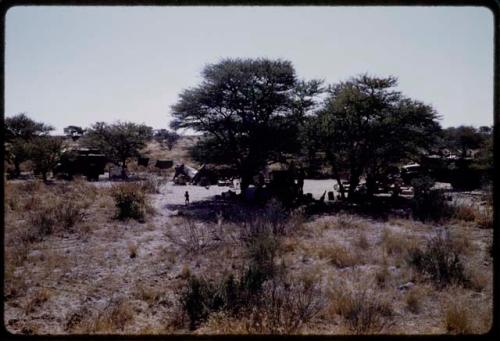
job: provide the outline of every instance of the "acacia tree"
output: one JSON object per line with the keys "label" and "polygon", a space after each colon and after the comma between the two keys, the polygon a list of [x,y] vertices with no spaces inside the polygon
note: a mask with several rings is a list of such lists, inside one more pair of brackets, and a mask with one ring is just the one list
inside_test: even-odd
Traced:
{"label": "acacia tree", "polygon": [[116,164],[122,166],[122,177],[126,179],[127,160],[132,157],[136,157],[140,156],[140,149],[144,148],[147,142],[152,139],[152,128],[143,124],[137,124],[130,122],[117,122],[112,124],[108,124],[104,122],[97,122],[88,129],[84,137],[83,144],[89,147],[98,149],[105,154],[107,158]]}
{"label": "acacia tree", "polygon": [[63,141],[61,138],[52,136],[42,136],[34,138],[30,143],[31,147],[31,160],[33,161],[35,173],[41,174],[44,181],[47,181],[47,176],[48,172],[52,171],[57,164],[60,159],[62,153]]}
{"label": "acacia tree", "polygon": [[317,113],[315,124],[311,125],[317,133],[317,137],[321,142],[342,192],[345,190],[340,182],[341,173],[348,174],[350,184],[348,193],[351,198],[357,186],[362,175],[366,175],[369,195],[373,193],[376,180],[382,178],[391,166],[397,165],[401,160],[419,154],[432,145],[434,134],[440,130],[436,112],[429,106],[417,101],[405,97],[393,88],[397,85],[397,79],[393,77],[381,78],[362,75],[340,83],[330,86],[323,108]]}
{"label": "acacia tree", "polygon": [[175,145],[181,136],[176,133],[177,132],[166,130],[168,129],[160,129],[154,132],[154,139],[160,143],[162,145],[166,145],[168,149],[169,150],[173,150],[172,149]]}
{"label": "acacia tree", "polygon": [[203,81],[199,86],[182,91],[178,102],[171,108],[174,119],[171,123],[172,129],[189,128],[204,134],[192,151],[193,157],[203,162],[231,165],[241,178],[241,190],[245,190],[251,182],[253,177],[267,162],[281,159],[284,153],[289,153],[297,150],[299,146],[298,137],[299,127],[304,116],[315,104],[314,98],[320,91],[321,82],[316,80],[306,82],[298,80],[291,62],[282,60],[256,59],[224,59],[218,63],[208,65],[202,70]]}
{"label": "acacia tree", "polygon": [[65,127],[64,130],[63,130],[66,135],[66,136],[71,137],[74,142],[84,135],[85,131],[82,127],[70,125],[70,126]]}
{"label": "acacia tree", "polygon": [[30,158],[32,145],[31,142],[36,137],[49,135],[47,134],[55,128],[40,122],[37,122],[28,117],[25,113],[21,113],[14,116],[5,118],[4,127],[4,135],[5,141],[8,145],[8,155],[9,159],[15,166],[14,174],[17,178],[20,174],[20,164]]}
{"label": "acacia tree", "polygon": [[484,142],[489,132],[486,129],[490,127],[482,127],[482,131],[478,130],[474,127],[470,126],[461,126],[457,127],[451,127],[447,128],[442,131],[443,142],[444,146],[453,150],[460,152],[462,158],[465,158],[467,155],[467,150],[479,148]]}

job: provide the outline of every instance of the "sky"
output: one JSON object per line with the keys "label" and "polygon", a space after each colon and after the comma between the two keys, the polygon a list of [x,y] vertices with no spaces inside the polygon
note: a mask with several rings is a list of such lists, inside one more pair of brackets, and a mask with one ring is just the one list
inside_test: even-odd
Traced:
{"label": "sky", "polygon": [[493,15],[488,9],[479,7],[172,7],[98,7],[27,6],[10,8],[6,16],[5,72],[5,117],[25,112],[32,118],[53,125],[60,134],[64,126],[73,125],[87,127],[97,121],[113,122],[118,120],[144,123],[155,128],[168,128],[171,109],[183,89],[198,85],[201,81],[200,73],[204,66],[228,57],[257,58],[280,58],[292,61],[299,79],[323,79],[327,85],[364,73],[377,76],[396,76],[399,80],[398,89],[405,95],[432,105],[442,117],[440,122],[443,127],[462,125],[493,125]]}

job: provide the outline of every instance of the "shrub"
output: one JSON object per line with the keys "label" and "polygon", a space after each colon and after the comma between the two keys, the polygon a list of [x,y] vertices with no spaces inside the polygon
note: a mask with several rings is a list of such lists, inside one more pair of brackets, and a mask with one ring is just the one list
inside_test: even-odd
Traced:
{"label": "shrub", "polygon": [[114,199],[117,210],[116,218],[122,220],[129,218],[135,219],[141,222],[144,222],[146,207],[146,195],[140,185],[132,183],[125,183],[113,186],[111,194]]}
{"label": "shrub", "polygon": [[424,295],[423,294],[421,290],[415,288],[411,288],[408,292],[406,296],[406,302],[408,310],[413,313],[417,314],[420,312],[421,308],[421,299],[422,301]]}
{"label": "shrub", "polygon": [[453,212],[453,218],[460,220],[467,221],[474,221],[476,218],[476,209],[471,205],[462,205],[464,204],[454,207]]}
{"label": "shrub", "polygon": [[489,206],[484,206],[483,209],[478,211],[475,218],[477,224],[479,228],[483,228],[492,229],[493,227],[493,218],[494,214],[492,206],[487,205]]}
{"label": "shrub", "polygon": [[214,238],[215,229],[213,225],[209,224],[197,223],[191,219],[186,219],[179,228],[165,232],[165,236],[169,239],[169,241],[178,246],[187,254],[197,254],[205,250],[216,246],[222,242],[223,238]]}
{"label": "shrub", "polygon": [[439,234],[428,240],[425,250],[415,249],[410,254],[410,264],[415,267],[418,271],[431,279],[437,286],[442,287],[451,284],[458,284],[465,285],[469,282],[464,272],[464,267],[458,253],[455,248],[453,243],[447,235],[443,236]]}
{"label": "shrub", "polygon": [[368,293],[367,289],[356,288],[351,290],[344,287],[341,291],[339,287],[333,291],[333,311],[339,315],[342,316],[349,330],[356,334],[367,334],[380,333],[383,329],[388,327],[392,324],[393,310],[389,303],[372,293]]}
{"label": "shrub", "polygon": [[304,323],[306,323],[316,316],[323,308],[323,297],[319,283],[304,280],[300,280],[296,283],[276,278],[266,282],[263,287],[263,293],[260,302],[259,308],[260,314],[254,316],[259,318],[257,321],[260,326],[265,326],[266,329],[261,331],[267,334],[289,334],[297,332]]}
{"label": "shrub", "polygon": [[215,288],[205,280],[194,276],[190,276],[185,290],[181,295],[180,301],[183,311],[188,315],[190,323],[189,326],[190,330],[194,330],[199,326],[200,322],[207,318],[211,310],[215,310],[214,302]]}
{"label": "shrub", "polygon": [[264,223],[272,225],[272,232],[275,234],[287,234],[287,213],[280,202],[272,198],[266,205],[264,210],[260,218]]}
{"label": "shrub", "polygon": [[62,224],[63,228],[67,229],[71,228],[81,221],[83,221],[86,215],[80,203],[76,203],[71,199],[69,200],[64,200],[58,204],[55,208],[55,215],[58,222]]}
{"label": "shrub", "polygon": [[86,305],[82,307],[70,314],[69,314],[65,324],[65,330],[70,332],[86,334],[93,333],[115,333],[120,330],[123,331],[128,323],[133,320],[134,313],[128,301],[122,298],[113,298],[104,309],[104,310],[96,312],[91,311]]}
{"label": "shrub", "polygon": [[37,207],[37,209],[32,211],[29,218],[31,225],[28,230],[26,235],[27,241],[32,242],[37,241],[41,241],[44,237],[53,233],[58,222],[58,218],[56,212],[56,206],[54,206],[54,202],[50,200],[47,200]]}
{"label": "shrub", "polygon": [[375,274],[375,276],[376,282],[379,287],[384,288],[386,285],[391,276],[391,274],[386,264],[384,264]]}
{"label": "shrub", "polygon": [[141,182],[141,186],[143,190],[145,193],[158,194],[160,193],[160,189],[166,182],[166,180],[155,176],[147,176],[146,179]]}
{"label": "shrub", "polygon": [[369,249],[370,245],[370,243],[367,238],[366,234],[363,232],[362,232],[358,235],[358,240],[357,238],[356,243],[357,247],[363,250],[365,250]]}
{"label": "shrub", "polygon": [[413,214],[414,218],[423,221],[438,221],[448,219],[453,216],[453,208],[448,203],[442,191],[440,190],[426,190],[427,186],[426,184],[422,184],[414,183],[415,192],[412,204]]}
{"label": "shrub", "polygon": [[38,197],[38,202],[30,213],[30,218],[31,225],[28,238],[30,242],[42,240],[44,236],[52,234],[58,229],[69,230],[84,219],[86,215],[83,208],[79,202],[74,202],[74,199],[70,197],[64,197],[60,198],[50,194],[42,197]]}
{"label": "shrub", "polygon": [[[279,276],[265,281],[259,276],[255,276],[255,269],[249,268],[241,278],[237,279],[231,274],[215,284],[201,278],[191,277],[181,297],[181,307],[190,320],[189,326],[191,330],[198,328],[202,322],[208,320],[209,325],[217,325],[217,329],[223,329],[227,334],[242,331],[253,333],[279,334],[296,332],[303,324],[309,321],[320,312],[323,307],[323,300],[320,287],[315,281],[300,280],[294,283]],[[235,317],[242,322],[238,327],[234,327]],[[226,326],[221,319],[224,315],[226,323],[231,322],[231,326]]]}

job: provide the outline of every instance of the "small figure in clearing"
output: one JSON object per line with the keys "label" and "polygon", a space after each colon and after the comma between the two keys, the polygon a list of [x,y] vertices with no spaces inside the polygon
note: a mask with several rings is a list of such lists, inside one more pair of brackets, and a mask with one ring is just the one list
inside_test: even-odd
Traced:
{"label": "small figure in clearing", "polygon": [[185,195],[185,204],[188,205],[189,203],[189,195],[188,191],[186,191],[184,197]]}

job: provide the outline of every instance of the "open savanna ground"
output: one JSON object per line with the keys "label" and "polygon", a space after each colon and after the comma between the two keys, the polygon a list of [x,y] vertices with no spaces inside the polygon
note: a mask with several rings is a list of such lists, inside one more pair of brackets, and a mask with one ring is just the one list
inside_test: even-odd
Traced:
{"label": "open savanna ground", "polygon": [[7,181],[5,185],[5,279],[4,322],[9,332],[28,334],[106,333],[119,334],[167,334],[186,333],[209,334],[285,333],[314,334],[409,334],[486,333],[492,324],[492,219],[488,204],[456,207],[452,216],[437,222],[425,222],[390,215],[384,220],[342,211],[311,214],[300,208],[286,212],[276,201],[257,207],[213,197],[228,188],[189,186],[192,204],[183,206],[183,186],[176,186],[162,178],[150,174],[145,180],[133,182],[88,182],[78,179],[71,182]]}

